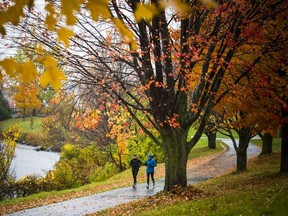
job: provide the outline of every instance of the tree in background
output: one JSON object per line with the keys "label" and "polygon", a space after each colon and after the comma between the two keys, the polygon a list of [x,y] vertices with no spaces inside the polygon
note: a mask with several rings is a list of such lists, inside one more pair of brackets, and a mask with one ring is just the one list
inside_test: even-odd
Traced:
{"label": "tree in background", "polygon": [[28,83],[21,83],[15,86],[15,91],[16,91],[13,97],[13,98],[15,102],[15,107],[23,111],[23,120],[25,120],[25,117],[29,111],[31,112],[31,116],[35,116],[36,112],[36,109],[38,109],[42,106],[41,102],[38,97],[39,93],[39,89],[38,85],[34,82],[35,83],[32,82]]}
{"label": "tree in background", "polygon": [[7,100],[5,99],[1,88],[0,89],[0,121],[11,118],[12,109],[10,107]]}
{"label": "tree in background", "polygon": [[[228,136],[232,139],[237,155],[237,171],[242,171],[247,169],[247,150],[251,138],[260,133],[273,135],[277,133],[277,131],[288,119],[282,118],[281,115],[282,101],[278,100],[275,94],[279,89],[276,89],[274,83],[277,85],[281,85],[280,83],[286,82],[285,80],[281,80],[274,71],[274,74],[268,84],[264,74],[260,77],[254,74],[244,79],[228,94],[227,94],[215,108],[218,118],[223,119],[218,127],[228,132]],[[232,130],[236,131],[239,137],[239,141],[237,142],[233,135]],[[273,71],[269,71],[270,76],[273,72]],[[284,91],[280,93],[287,94]],[[262,85],[266,85],[265,89]],[[278,82],[273,82],[272,80],[277,81]]]}
{"label": "tree in background", "polygon": [[[76,126],[82,134],[87,133],[93,136],[89,135],[90,143],[94,143],[101,151],[105,153],[108,158],[122,171],[126,169],[133,155],[136,154],[144,160],[149,152],[152,152],[159,155],[159,160],[163,159],[161,148],[156,145],[142,130],[135,122],[127,110],[118,104],[114,104],[109,101],[106,95],[105,99],[99,99],[98,104],[98,109],[85,108],[84,112],[79,111],[74,116],[76,122]],[[150,124],[146,124],[148,129]]]}

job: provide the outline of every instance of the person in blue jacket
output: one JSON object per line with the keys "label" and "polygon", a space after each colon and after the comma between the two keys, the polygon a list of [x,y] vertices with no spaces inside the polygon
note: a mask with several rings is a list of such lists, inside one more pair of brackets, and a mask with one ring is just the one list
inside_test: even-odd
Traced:
{"label": "person in blue jacket", "polygon": [[145,187],[149,188],[149,181],[150,175],[153,183],[153,186],[155,186],[154,173],[154,167],[158,166],[157,165],[155,160],[153,159],[151,154],[148,154],[148,158],[145,163],[145,166],[148,166],[146,167],[147,181],[147,186]]}

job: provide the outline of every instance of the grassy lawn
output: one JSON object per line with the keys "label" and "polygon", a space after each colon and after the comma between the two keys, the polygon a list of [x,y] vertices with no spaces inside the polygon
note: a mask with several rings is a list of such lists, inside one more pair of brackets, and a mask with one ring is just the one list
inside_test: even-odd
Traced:
{"label": "grassy lawn", "polygon": [[[196,132],[197,130],[195,128],[191,127],[188,133],[188,138],[191,137],[189,138],[193,137],[193,136]],[[219,132],[217,132],[217,138],[229,138],[227,139],[231,138],[227,136],[223,134],[222,134]],[[239,138],[238,137],[238,133],[237,135],[236,131],[232,130],[232,133],[235,139]],[[207,139],[207,136],[204,134],[202,134],[201,138],[203,139]],[[222,131],[225,133],[228,133],[224,131]]]}
{"label": "grassy lawn", "polygon": [[[233,215],[237,216],[242,215],[265,215],[286,216],[288,212],[288,173],[284,174],[279,174],[280,166],[280,139],[274,139],[274,153],[256,158],[249,162],[248,171],[239,173],[232,173],[191,186],[184,191],[162,194],[158,194],[153,197],[149,197],[138,201],[123,205],[104,211],[93,214],[96,215],[138,215],[142,216],[155,215],[199,215],[204,216]],[[194,191],[194,195],[189,196],[190,191]]]}
{"label": "grassy lawn", "polygon": [[[131,186],[132,182],[131,170],[129,169],[125,171],[115,175],[107,180],[90,184],[77,188],[66,190],[58,191],[44,192],[37,194],[31,195],[26,197],[6,200],[0,202],[0,214],[7,213],[20,210],[48,204],[62,201],[78,197],[80,197],[97,193],[110,190],[117,188],[127,186]],[[207,146],[207,140],[201,140],[193,149],[190,155],[190,160],[196,162],[202,158],[207,157],[208,155],[212,156],[222,151],[223,149],[218,142],[216,150],[209,150]],[[155,178],[161,178],[165,176],[165,168],[164,164],[158,164],[155,171]],[[138,182],[145,182],[146,178],[145,167],[141,167],[138,176]]]}
{"label": "grassy lawn", "polygon": [[204,156],[210,154],[212,152],[216,153],[222,151],[223,147],[219,144],[221,143],[221,144],[226,146],[227,145],[217,139],[216,144],[216,149],[212,149],[212,150],[208,148],[208,140],[206,139],[200,139],[198,142],[191,151],[188,157],[188,160],[202,156]]}
{"label": "grassy lawn", "polygon": [[24,122],[22,118],[13,118],[2,121],[0,121],[0,130],[3,131],[4,131],[8,129],[14,125],[17,124],[19,124],[21,128],[22,128],[24,133],[27,132],[37,132],[41,131],[41,122],[43,118],[41,117],[33,117],[33,121],[34,121],[32,130],[31,128],[31,117],[26,117]]}
{"label": "grassy lawn", "polygon": [[195,199],[187,202],[177,203],[174,205],[166,205],[153,209],[149,209],[138,212],[137,215],[210,215],[252,215],[274,215],[276,216],[287,215],[288,211],[288,174],[279,174],[279,152],[271,155],[259,158],[254,161],[250,167],[249,171],[238,174],[233,173],[222,177],[198,184],[196,188],[201,189],[207,196],[203,199]]}
{"label": "grassy lawn", "polygon": [[[273,138],[273,142],[272,149],[273,152],[280,152],[281,150],[281,138],[277,137],[278,138]],[[262,140],[260,139],[253,139],[252,138],[251,143],[255,144],[260,147],[262,147]]]}

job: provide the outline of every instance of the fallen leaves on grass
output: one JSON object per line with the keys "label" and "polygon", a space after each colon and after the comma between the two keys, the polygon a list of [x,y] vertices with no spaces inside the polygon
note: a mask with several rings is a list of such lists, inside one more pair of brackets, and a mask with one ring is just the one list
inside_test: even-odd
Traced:
{"label": "fallen leaves on grass", "polygon": [[171,191],[167,192],[160,192],[158,193],[154,196],[150,196],[137,201],[135,201],[125,204],[120,205],[101,212],[98,212],[90,215],[114,215],[112,216],[119,215],[135,215],[142,210],[146,210],[150,208],[152,209],[156,208],[160,206],[165,206],[181,202],[185,202],[193,199],[194,200],[206,197],[205,193],[191,185],[186,188],[179,187],[177,186],[172,188]]}

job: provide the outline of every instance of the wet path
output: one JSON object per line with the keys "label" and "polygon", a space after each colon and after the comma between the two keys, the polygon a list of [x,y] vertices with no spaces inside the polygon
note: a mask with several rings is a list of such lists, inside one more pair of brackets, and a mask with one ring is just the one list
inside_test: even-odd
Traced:
{"label": "wet path", "polygon": [[[147,196],[153,195],[162,190],[164,186],[164,178],[156,180],[156,186],[153,188],[146,189],[145,184],[140,184],[134,189],[131,187],[127,187],[88,196],[48,205],[20,211],[10,214],[13,215],[36,216],[40,215],[45,216],[51,215],[56,216],[70,216],[75,215],[79,216],[103,210],[111,207]],[[204,180],[224,174],[233,169],[235,169],[236,162],[235,151],[232,142],[228,139],[222,139],[229,147],[229,149],[223,153],[207,161],[201,162],[196,164],[188,165],[189,168],[187,172],[188,184],[194,184]],[[260,148],[250,143],[248,150],[248,157],[257,156],[260,152]]]}

